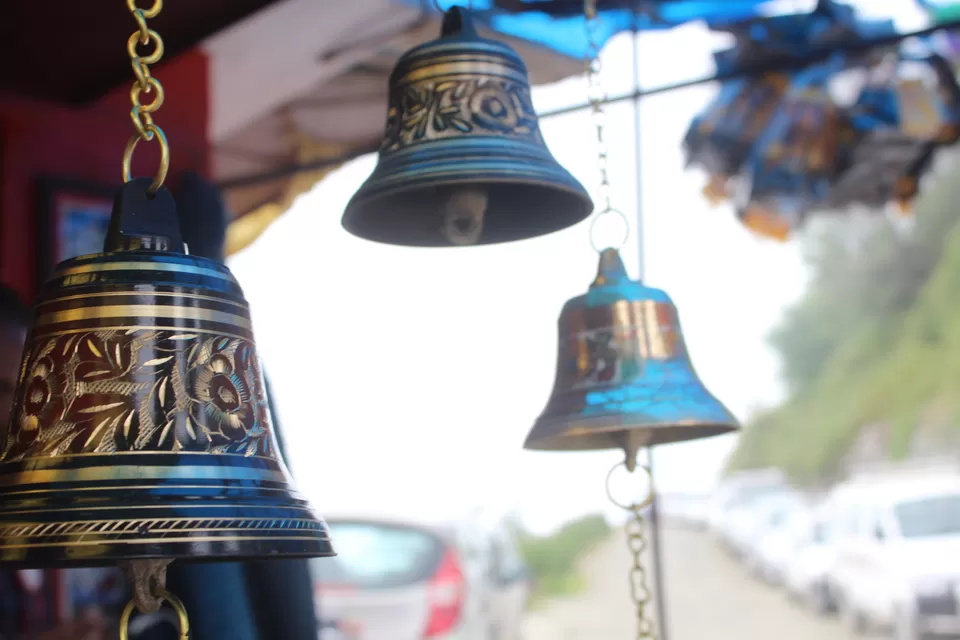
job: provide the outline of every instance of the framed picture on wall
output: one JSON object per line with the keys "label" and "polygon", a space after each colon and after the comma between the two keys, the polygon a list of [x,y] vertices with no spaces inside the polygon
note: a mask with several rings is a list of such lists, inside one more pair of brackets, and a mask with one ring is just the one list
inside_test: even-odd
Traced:
{"label": "framed picture on wall", "polygon": [[39,258],[38,279],[41,283],[59,262],[76,256],[101,252],[109,223],[115,189],[106,186],[59,179],[44,178],[39,181],[40,204],[37,254]]}

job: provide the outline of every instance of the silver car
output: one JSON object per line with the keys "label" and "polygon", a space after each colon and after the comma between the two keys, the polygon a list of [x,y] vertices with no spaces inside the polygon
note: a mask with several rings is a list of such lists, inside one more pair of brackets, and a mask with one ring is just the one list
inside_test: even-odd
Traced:
{"label": "silver car", "polygon": [[490,629],[489,640],[520,640],[522,627],[531,589],[531,578],[529,570],[522,557],[518,541],[514,533],[506,523],[500,522],[492,528],[488,535],[490,543],[488,613]]}
{"label": "silver car", "polygon": [[[373,516],[336,516],[326,518],[339,556],[312,560],[315,602],[318,616],[329,626],[333,625],[351,640],[513,640],[519,636],[519,630],[497,624],[505,608],[499,596],[509,579],[494,580],[492,544],[488,532],[472,523],[426,524],[421,521]],[[507,624],[520,624],[511,620]]]}

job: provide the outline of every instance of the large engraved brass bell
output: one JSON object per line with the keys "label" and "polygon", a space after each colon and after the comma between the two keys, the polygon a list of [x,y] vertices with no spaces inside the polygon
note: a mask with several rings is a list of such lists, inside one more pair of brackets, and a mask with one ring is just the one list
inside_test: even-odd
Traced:
{"label": "large engraved brass bell", "polygon": [[691,365],[680,328],[676,307],[666,293],[629,279],[617,249],[606,249],[601,253],[598,275],[586,294],[568,300],[559,319],[559,352],[555,385],[548,403],[526,439],[525,449],[569,451],[624,449],[631,471],[640,447],[707,437],[739,429],[736,419],[701,383]]}
{"label": "large engraved brass bell", "polygon": [[149,177],[128,182],[118,194],[104,253],[82,256],[62,262],[40,292],[22,362],[11,423],[0,441],[0,562],[31,566],[100,565],[123,561],[186,559],[205,560],[333,555],[326,525],[294,487],[277,449],[248,307],[238,282],[223,264],[186,254],[171,195],[164,187],[148,198]]}
{"label": "large engraved brass bell", "polygon": [[444,14],[441,37],[406,52],[397,63],[390,77],[387,125],[376,168],[348,204],[342,222],[347,231],[359,237],[388,244],[426,247],[498,243],[536,237],[574,225],[587,217],[594,207],[583,186],[558,164],[545,145],[531,101],[526,65],[508,45],[478,36],[465,10],[454,6]]}

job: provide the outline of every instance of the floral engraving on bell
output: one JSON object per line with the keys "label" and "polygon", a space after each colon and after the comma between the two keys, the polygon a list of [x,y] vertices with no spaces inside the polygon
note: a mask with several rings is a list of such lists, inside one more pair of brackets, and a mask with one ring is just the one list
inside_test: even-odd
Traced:
{"label": "floral engraving on bell", "polygon": [[399,99],[390,107],[381,151],[395,151],[415,143],[465,135],[506,136],[531,139],[542,145],[542,141],[528,86],[493,78],[428,82],[408,85],[399,90]]}
{"label": "floral engraving on bell", "polygon": [[241,338],[172,330],[132,329],[128,331],[108,330],[77,333],[33,340],[22,369],[18,409],[12,417],[0,461],[86,453],[145,452],[197,452],[276,456],[269,432],[269,411],[254,343]]}

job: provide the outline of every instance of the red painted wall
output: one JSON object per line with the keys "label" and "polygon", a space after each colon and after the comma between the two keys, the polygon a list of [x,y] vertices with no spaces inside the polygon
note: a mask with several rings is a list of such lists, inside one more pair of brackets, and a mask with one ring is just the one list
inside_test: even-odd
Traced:
{"label": "red painted wall", "polygon": [[[121,159],[125,144],[134,131],[130,118],[129,84],[118,88],[90,107],[78,110],[0,97],[0,280],[16,289],[27,300],[32,300],[36,286],[38,197],[36,182],[41,177],[67,178],[114,188],[121,182]],[[208,120],[208,67],[206,55],[198,49],[178,56],[152,70],[165,89],[165,102],[153,119],[166,132],[171,148],[171,170],[166,184],[175,184],[177,173],[189,168],[207,175],[209,169]],[[158,158],[156,143],[141,141],[135,153],[133,169],[134,176],[153,176]],[[145,94],[141,98],[145,103],[151,95]]]}

